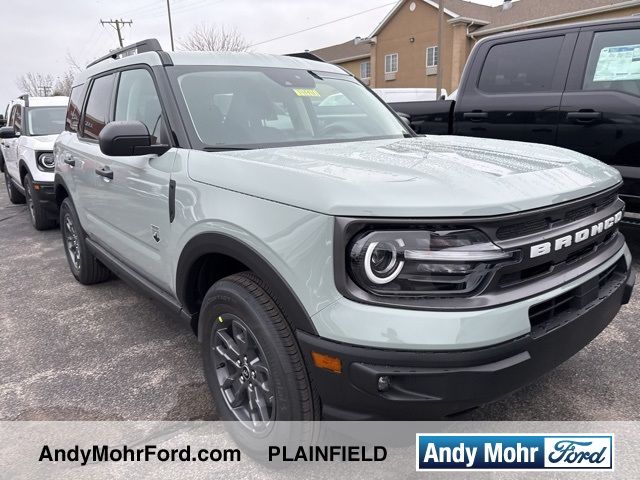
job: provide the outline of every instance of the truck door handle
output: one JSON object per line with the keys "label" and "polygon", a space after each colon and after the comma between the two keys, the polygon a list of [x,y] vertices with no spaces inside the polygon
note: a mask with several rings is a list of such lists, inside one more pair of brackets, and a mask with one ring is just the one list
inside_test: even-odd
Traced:
{"label": "truck door handle", "polygon": [[602,119],[602,112],[598,112],[591,110],[587,111],[567,112],[567,119],[574,121],[577,123],[593,123]]}
{"label": "truck door handle", "polygon": [[95,173],[98,175],[103,177],[107,179],[113,179],[114,173],[113,175],[113,171],[108,167],[106,166],[101,169],[95,169]]}
{"label": "truck door handle", "polygon": [[66,156],[63,161],[65,163],[70,166],[75,167],[76,163],[76,160],[71,156]]}
{"label": "truck door handle", "polygon": [[463,119],[474,121],[479,121],[483,119],[487,119],[488,117],[488,113],[486,112],[478,111],[475,111],[471,112],[464,112],[463,115]]}

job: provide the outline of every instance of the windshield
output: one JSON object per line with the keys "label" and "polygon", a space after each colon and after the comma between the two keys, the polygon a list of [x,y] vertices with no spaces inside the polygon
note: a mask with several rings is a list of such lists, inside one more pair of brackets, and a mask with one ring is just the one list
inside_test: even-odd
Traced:
{"label": "windshield", "polygon": [[400,138],[411,135],[404,125],[373,95],[362,85],[347,75],[318,73],[303,70],[274,68],[224,69],[210,67],[206,69],[184,71],[174,70],[174,79],[182,95],[186,109],[198,138],[205,148],[248,148],[364,140],[387,138]]}
{"label": "windshield", "polygon": [[58,134],[64,131],[66,111],[66,107],[60,106],[54,107],[30,107],[27,111],[27,123],[28,135],[34,136]]}

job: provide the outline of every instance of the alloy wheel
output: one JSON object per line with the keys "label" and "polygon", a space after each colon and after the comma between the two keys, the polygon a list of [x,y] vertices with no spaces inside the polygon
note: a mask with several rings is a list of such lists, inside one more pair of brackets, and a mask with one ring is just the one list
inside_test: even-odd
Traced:
{"label": "alloy wheel", "polygon": [[29,188],[25,188],[25,196],[27,204],[31,218],[33,224],[35,225],[36,222],[35,217],[35,211],[34,204]]}
{"label": "alloy wheel", "polygon": [[64,217],[64,237],[65,243],[69,257],[74,267],[78,270],[80,269],[80,249],[78,235],[71,216],[67,213]]}
{"label": "alloy wheel", "polygon": [[255,433],[266,431],[270,426],[275,416],[275,397],[271,383],[271,374],[262,348],[249,328],[240,318],[232,314],[225,314],[220,316],[215,320],[216,326],[212,329],[210,346],[219,387],[227,405],[237,419],[245,426]]}
{"label": "alloy wheel", "polygon": [[10,199],[11,197],[11,196],[10,183],[9,185],[10,180],[9,176],[6,170],[6,165],[4,174],[5,178],[5,188]]}

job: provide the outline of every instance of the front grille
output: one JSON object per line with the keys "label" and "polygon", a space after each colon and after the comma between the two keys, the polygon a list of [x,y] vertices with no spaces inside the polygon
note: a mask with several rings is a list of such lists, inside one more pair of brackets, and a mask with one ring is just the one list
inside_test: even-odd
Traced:
{"label": "front grille", "polygon": [[519,270],[501,274],[498,281],[498,288],[504,288],[513,287],[528,281],[553,273],[553,271],[561,267],[569,266],[585,259],[594,254],[601,248],[609,244],[618,234],[618,228],[616,227],[601,238],[595,238],[588,242],[580,249],[569,254],[562,260],[555,262],[550,261]]}
{"label": "front grille", "polygon": [[618,262],[602,273],[577,287],[563,294],[529,308],[529,318],[531,325],[531,336],[536,338],[567,323],[574,316],[573,314],[583,309],[588,309],[598,300],[609,296],[625,279],[627,270],[626,262],[623,256]]}
{"label": "front grille", "polygon": [[611,193],[610,192],[603,195],[593,197],[588,203],[579,207],[569,210],[561,208],[548,212],[542,217],[535,218],[535,217],[530,218],[526,221],[509,224],[499,227],[496,231],[496,238],[499,240],[505,240],[543,232],[550,229],[560,227],[569,223],[583,219],[595,214],[614,203],[617,198],[617,192]]}

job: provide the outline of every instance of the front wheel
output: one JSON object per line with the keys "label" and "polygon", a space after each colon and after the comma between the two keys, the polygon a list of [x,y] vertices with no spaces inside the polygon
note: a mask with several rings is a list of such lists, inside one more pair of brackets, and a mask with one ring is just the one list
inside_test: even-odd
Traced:
{"label": "front wheel", "polygon": [[25,197],[29,212],[32,224],[36,230],[44,230],[52,228],[56,226],[56,220],[50,216],[40,203],[37,192],[34,187],[32,178],[30,174],[27,174],[24,181]]}
{"label": "front wheel", "polygon": [[86,236],[81,226],[74,206],[70,198],[65,198],[60,207],[60,226],[66,255],[70,269],[75,278],[82,284],[88,285],[102,282],[110,278],[110,272],[93,254],[89,249],[86,242]]}
{"label": "front wheel", "polygon": [[263,282],[255,275],[249,272],[243,272],[225,278],[215,283],[205,295],[199,319],[204,322],[203,357],[205,375],[221,419],[240,422],[251,434],[266,435],[276,421],[308,421],[317,420],[319,415],[319,402],[310,382],[303,360],[293,333],[281,310]]}

